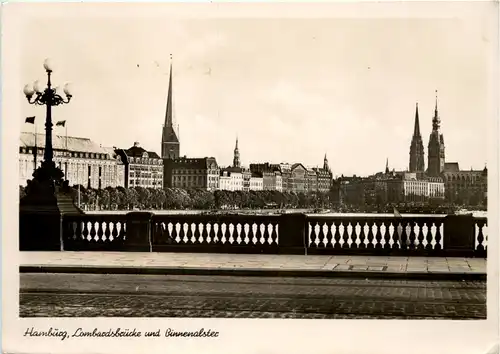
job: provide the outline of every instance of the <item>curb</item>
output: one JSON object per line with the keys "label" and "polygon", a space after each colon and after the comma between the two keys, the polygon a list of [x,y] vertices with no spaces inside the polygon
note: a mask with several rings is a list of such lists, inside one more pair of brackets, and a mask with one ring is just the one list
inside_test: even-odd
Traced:
{"label": "curb", "polygon": [[22,266],[19,267],[19,273],[54,273],[77,274],[109,274],[152,275],[187,275],[210,276],[235,276],[258,277],[304,277],[345,278],[362,278],[404,280],[418,280],[481,281],[486,281],[488,274],[475,272],[463,273],[437,272],[404,272],[354,271],[312,270],[303,270],[297,269],[285,270],[281,269],[221,268],[191,268],[169,267],[123,267],[101,266],[96,267],[92,266],[56,266],[44,265]]}

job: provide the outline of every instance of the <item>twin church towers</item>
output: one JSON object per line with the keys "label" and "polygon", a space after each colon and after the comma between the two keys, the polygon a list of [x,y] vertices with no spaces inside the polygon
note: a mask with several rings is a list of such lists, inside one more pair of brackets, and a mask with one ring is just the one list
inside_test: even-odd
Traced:
{"label": "twin church towers", "polygon": [[425,169],[425,165],[424,148],[420,131],[418,103],[416,105],[415,122],[413,135],[410,148],[410,153],[409,172],[426,172],[428,176],[440,176],[444,169],[445,161],[445,150],[443,134],[440,131],[440,118],[438,114],[437,95],[433,119],[432,120],[432,131],[429,138],[428,149],[428,165],[427,172]]}

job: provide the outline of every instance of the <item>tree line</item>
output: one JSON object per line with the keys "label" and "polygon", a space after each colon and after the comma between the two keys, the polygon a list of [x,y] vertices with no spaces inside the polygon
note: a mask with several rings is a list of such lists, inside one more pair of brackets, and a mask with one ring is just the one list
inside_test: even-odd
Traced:
{"label": "tree line", "polygon": [[[71,186],[70,193],[75,203],[87,210],[119,210],[146,209],[156,210],[189,209],[209,210],[214,209],[248,209],[271,208],[324,208],[330,205],[329,193],[314,192],[310,193],[281,192],[277,191],[227,191],[223,190],[209,191],[201,189],[189,189],[171,188],[159,189],[139,187],[125,188],[121,187],[100,189],[86,188],[82,186]],[[25,187],[20,186],[20,197],[25,196]]]}
{"label": "tree line", "polygon": [[[222,190],[210,191],[199,189],[186,189],[174,188],[158,189],[138,187],[126,188],[121,187],[100,189],[87,188],[80,186],[80,193],[78,193],[78,186],[71,186],[70,193],[75,203],[85,210],[131,210],[135,209],[150,210],[194,209],[199,210],[244,209],[262,209],[266,208],[281,209],[327,209],[338,212],[368,212],[391,213],[395,207],[402,213],[447,213],[459,207],[472,207],[479,210],[487,209],[485,205],[479,207],[469,203],[453,203],[443,200],[432,200],[424,202],[378,203],[351,203],[340,202],[338,192],[334,189],[328,193],[316,192],[303,193],[270,191],[228,191]],[[20,199],[26,195],[26,187],[20,186]]]}

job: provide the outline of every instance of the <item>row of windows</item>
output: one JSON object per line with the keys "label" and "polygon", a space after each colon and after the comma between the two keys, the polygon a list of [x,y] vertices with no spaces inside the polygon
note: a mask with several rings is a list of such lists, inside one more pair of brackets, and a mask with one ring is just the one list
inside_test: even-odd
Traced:
{"label": "row of windows", "polygon": [[137,163],[153,165],[163,165],[163,161],[162,159],[158,159],[139,157],[130,157],[129,159],[130,163]]}
{"label": "row of windows", "polygon": [[[106,160],[111,158],[108,154],[98,153],[81,152],[65,151],[55,151],[54,154],[56,156],[65,156],[79,158],[84,158],[101,159]],[[35,148],[29,148],[31,147],[26,148],[22,147],[21,146],[20,151],[22,153],[34,154],[35,152]],[[38,148],[37,150],[37,154],[43,154],[44,150],[44,148]]]}

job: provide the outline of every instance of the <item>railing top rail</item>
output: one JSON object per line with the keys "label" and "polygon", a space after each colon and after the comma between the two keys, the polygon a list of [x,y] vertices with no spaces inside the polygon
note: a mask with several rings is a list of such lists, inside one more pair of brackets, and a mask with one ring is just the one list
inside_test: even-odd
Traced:
{"label": "railing top rail", "polygon": [[199,214],[173,214],[169,215],[163,214],[156,214],[152,216],[153,220],[161,221],[170,220],[191,220],[195,221],[198,220],[221,221],[227,221],[250,220],[254,220],[258,221],[261,220],[279,220],[279,215],[221,215]]}

